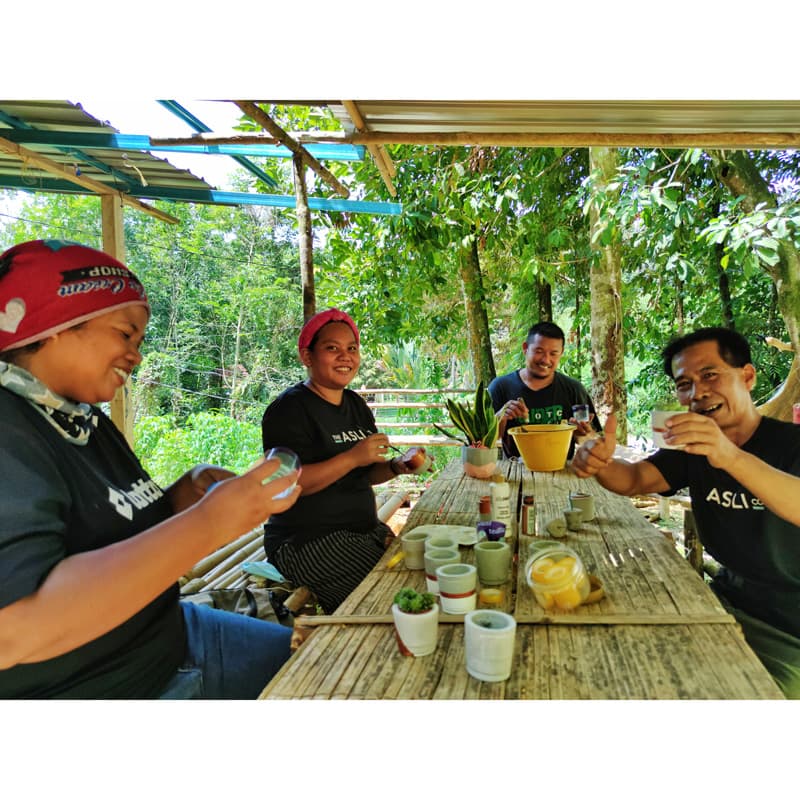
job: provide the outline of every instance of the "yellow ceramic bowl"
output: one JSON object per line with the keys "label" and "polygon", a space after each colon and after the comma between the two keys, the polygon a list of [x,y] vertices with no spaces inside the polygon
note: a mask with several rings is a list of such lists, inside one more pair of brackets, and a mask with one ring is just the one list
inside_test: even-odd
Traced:
{"label": "yellow ceramic bowl", "polygon": [[513,427],[507,432],[512,436],[524,462],[527,468],[533,471],[557,471],[564,468],[573,432],[576,426],[565,423],[559,424],[545,424],[533,425],[529,424]]}

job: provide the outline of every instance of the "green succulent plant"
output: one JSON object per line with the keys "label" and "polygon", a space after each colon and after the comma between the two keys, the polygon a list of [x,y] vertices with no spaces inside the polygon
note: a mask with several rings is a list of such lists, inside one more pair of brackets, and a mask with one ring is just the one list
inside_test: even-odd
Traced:
{"label": "green succulent plant", "polygon": [[435,602],[435,596],[429,592],[419,592],[409,587],[405,587],[397,592],[394,598],[394,602],[400,610],[406,613],[416,614],[424,612],[432,608]]}
{"label": "green succulent plant", "polygon": [[498,422],[491,401],[491,396],[481,380],[476,390],[473,402],[459,402],[449,398],[445,401],[452,424],[462,432],[465,438],[455,435],[434,423],[435,427],[444,434],[463,442],[467,447],[494,447],[497,438]]}

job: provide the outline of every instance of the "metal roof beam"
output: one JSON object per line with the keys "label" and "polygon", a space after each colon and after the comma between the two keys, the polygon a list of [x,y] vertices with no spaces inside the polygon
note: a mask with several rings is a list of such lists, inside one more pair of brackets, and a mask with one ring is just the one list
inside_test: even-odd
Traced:
{"label": "metal roof beam", "polygon": [[[134,197],[181,202],[189,202],[231,205],[246,205],[291,208],[296,208],[296,198],[291,195],[282,195],[179,188],[175,187],[157,187],[150,186],[126,193]],[[382,215],[398,215],[402,213],[402,204],[384,202],[349,200],[334,198],[308,197],[308,203],[310,210],[352,213],[366,213]],[[78,186],[65,180],[0,175],[0,187],[30,191],[49,191],[67,193],[88,194],[92,192],[81,191]]]}
{"label": "metal roof beam", "polygon": [[[247,155],[274,158],[292,158],[292,152],[283,145],[271,144],[221,144],[207,143],[170,145],[154,144],[150,136],[118,133],[94,133],[49,131],[33,129],[1,131],[4,137],[19,144],[52,146],[62,148],[83,148],[97,150],[126,150],[159,151],[227,155]],[[358,145],[322,143],[307,146],[308,151],[317,158],[344,161],[359,161],[364,159],[365,147]]]}
{"label": "metal roof beam", "polygon": [[[202,122],[176,101],[172,100],[158,100],[157,102],[172,113],[182,119],[198,132],[211,132],[211,129]],[[278,184],[275,179],[268,175],[256,165],[242,156],[230,156],[238,163],[248,171],[264,182],[269,188],[278,188]]]}

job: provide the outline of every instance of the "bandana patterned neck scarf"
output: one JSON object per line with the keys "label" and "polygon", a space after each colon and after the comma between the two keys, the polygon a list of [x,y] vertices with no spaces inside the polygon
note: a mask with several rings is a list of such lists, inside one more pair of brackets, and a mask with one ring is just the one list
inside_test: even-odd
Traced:
{"label": "bandana patterned neck scarf", "polygon": [[82,446],[88,442],[91,433],[97,425],[97,417],[90,405],[85,403],[75,403],[51,391],[40,381],[27,371],[17,366],[0,361],[0,386],[28,400],[63,437],[73,444]]}

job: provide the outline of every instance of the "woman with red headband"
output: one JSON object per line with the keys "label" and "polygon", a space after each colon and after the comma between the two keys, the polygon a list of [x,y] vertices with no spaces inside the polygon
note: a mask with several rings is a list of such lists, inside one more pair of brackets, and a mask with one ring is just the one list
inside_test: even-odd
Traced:
{"label": "woman with red headband", "polygon": [[386,435],[378,432],[372,413],[360,395],[346,388],[355,377],[360,364],[360,342],[358,329],[348,314],[332,307],[313,316],[304,324],[298,339],[299,358],[309,374],[306,380],[286,389],[268,406],[262,420],[262,439],[265,452],[279,445],[295,451],[303,464],[299,483],[302,488],[300,499],[291,509],[272,515],[265,527],[265,550],[268,558],[291,582],[309,587],[326,613],[331,613],[363,579],[380,558],[393,535],[390,528],[378,520],[373,485],[382,483],[397,475],[412,472],[401,456],[387,460],[389,441]]}
{"label": "woman with red headband", "polygon": [[122,263],[99,251],[70,242],[43,239],[18,245],[0,255],[0,698],[254,698],[290,655],[290,628],[180,601],[177,579],[210,552],[292,506],[300,491],[296,489],[283,499],[273,498],[296,480],[296,473],[264,484],[279,465],[275,460],[262,461],[240,477],[220,468],[202,465],[163,490],[148,476],[123,437],[96,404],[111,400],[141,360],[140,349],[151,310],[141,283]]}

